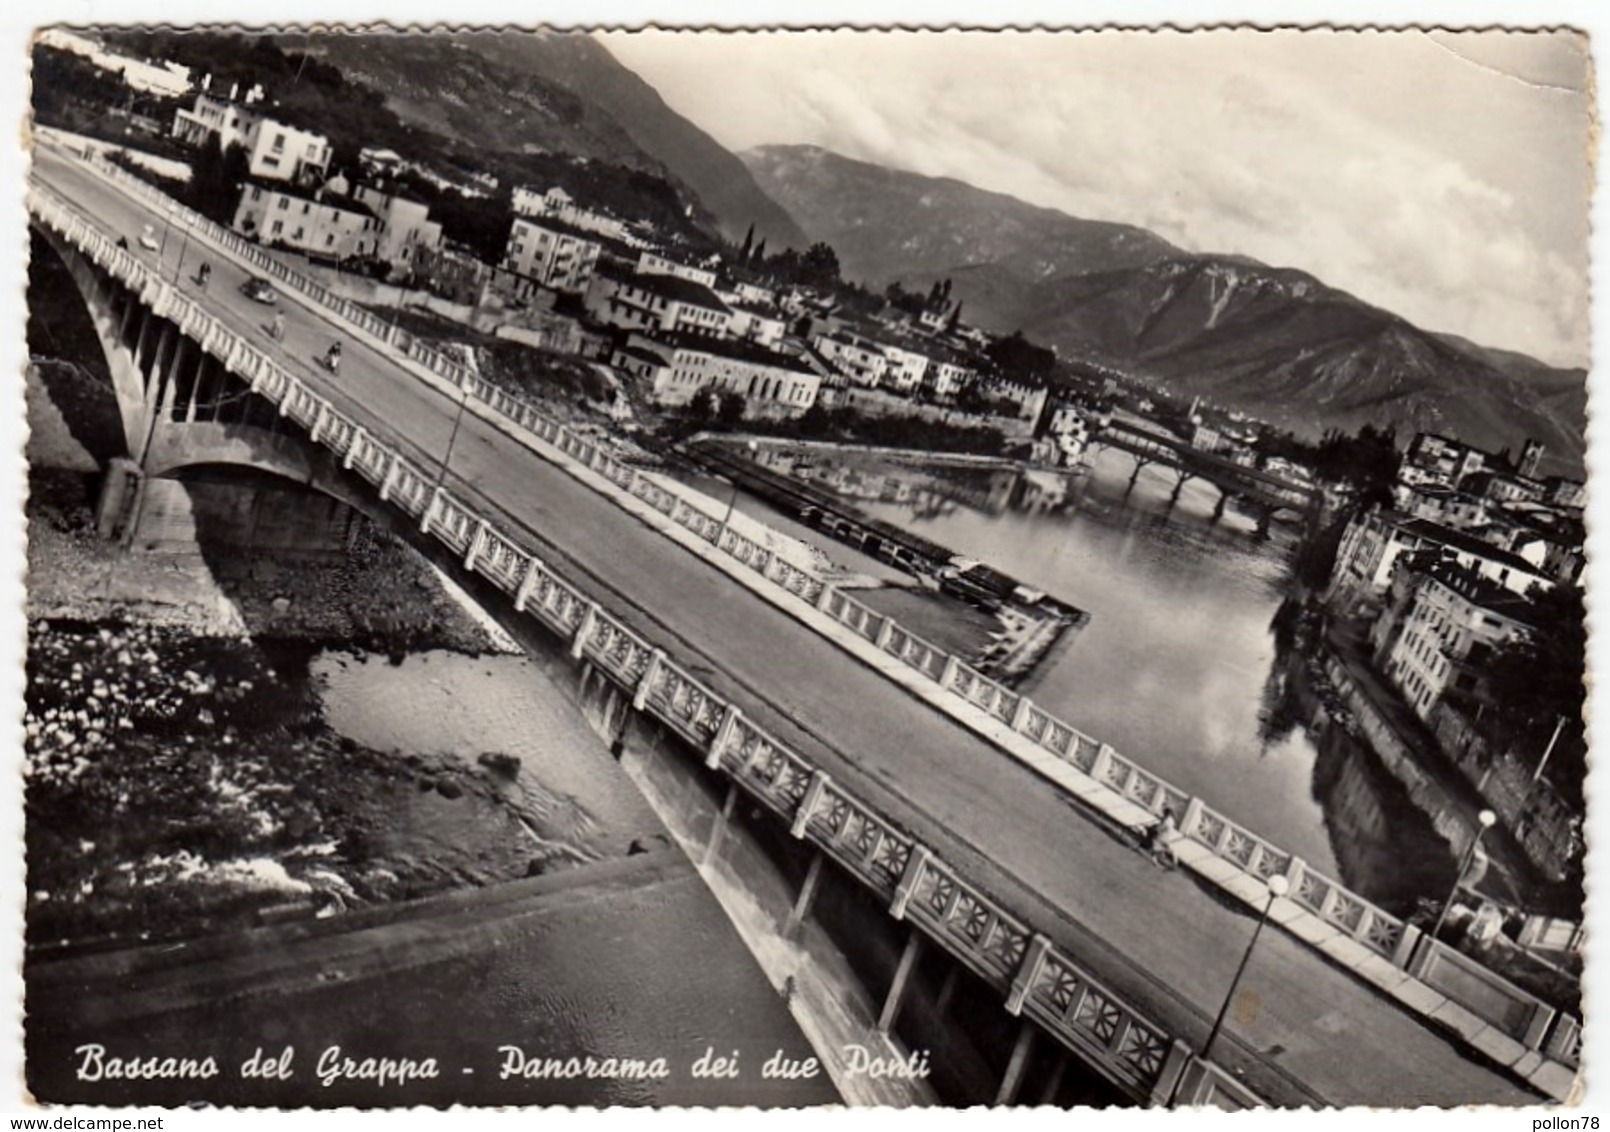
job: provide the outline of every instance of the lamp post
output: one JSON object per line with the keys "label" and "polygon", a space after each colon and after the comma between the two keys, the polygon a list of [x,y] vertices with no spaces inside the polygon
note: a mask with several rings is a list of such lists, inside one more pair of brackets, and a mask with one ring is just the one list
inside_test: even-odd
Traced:
{"label": "lamp post", "polygon": [[[715,545],[719,548],[722,537],[726,532],[735,507],[736,500],[739,490],[739,486],[736,480],[728,480],[732,488],[726,511],[715,537]],[[754,453],[758,452],[758,441],[751,439],[747,441],[746,446],[752,458]]]}
{"label": "lamp post", "polygon": [[178,259],[175,269],[175,281],[177,282],[181,275],[189,238],[195,221],[194,215],[187,212],[181,219],[181,224],[183,231]]}
{"label": "lamp post", "polygon": [[1538,782],[1557,743],[1566,721],[1565,715],[1560,715],[1558,719],[1550,740],[1545,749],[1535,769],[1530,781],[1533,786]]}
{"label": "lamp post", "polygon": [[[1212,1050],[1221,1032],[1237,993],[1240,983],[1276,900],[1285,896],[1289,890],[1289,882],[1284,875],[1274,875],[1267,880],[1268,898],[1230,984],[1223,1003],[1203,1045],[1198,1060],[1205,1064],[1209,1061]],[[1178,1101],[1178,1090],[1186,1074],[1182,1074],[1176,1079],[1169,1097],[1168,1107],[1173,1108]]]}
{"label": "lamp post", "polygon": [[450,461],[467,405],[468,397],[468,390],[461,387],[460,396],[452,430],[450,434],[449,442],[444,453],[434,489],[439,491],[444,483],[449,470]]}
{"label": "lamp post", "polygon": [[1490,809],[1480,811],[1477,818],[1479,825],[1461,862],[1448,897],[1435,923],[1431,933],[1433,939],[1438,937],[1449,913],[1466,874],[1474,860],[1482,836],[1497,820],[1496,814]]}
{"label": "lamp post", "polygon": [[164,215],[164,225],[162,238],[158,253],[159,264],[165,263],[166,245],[171,228],[179,207],[177,202],[169,200]]}
{"label": "lamp post", "polygon": [[1227,994],[1203,1047],[1202,1060],[1207,1061],[1226,1020],[1240,983],[1262,931],[1268,921],[1275,900],[1284,897],[1289,890],[1289,882],[1284,875],[1275,875],[1267,881],[1268,899],[1229,987]]}

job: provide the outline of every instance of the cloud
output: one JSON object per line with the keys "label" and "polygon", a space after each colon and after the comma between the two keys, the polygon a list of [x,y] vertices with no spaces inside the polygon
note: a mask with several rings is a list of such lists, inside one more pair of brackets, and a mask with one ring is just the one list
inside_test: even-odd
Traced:
{"label": "cloud", "polygon": [[1568,364],[1584,364],[1587,352],[1587,148],[1586,57],[1574,36],[1457,35],[1223,31],[1207,33],[1017,33],[979,34],[823,33],[806,36],[687,37],[657,53],[638,39],[627,59],[673,103],[728,144],[807,141],[851,156],[930,175],[950,176],[1078,216],[1143,225],[1189,250],[1236,253],[1303,270],[1421,324]]}

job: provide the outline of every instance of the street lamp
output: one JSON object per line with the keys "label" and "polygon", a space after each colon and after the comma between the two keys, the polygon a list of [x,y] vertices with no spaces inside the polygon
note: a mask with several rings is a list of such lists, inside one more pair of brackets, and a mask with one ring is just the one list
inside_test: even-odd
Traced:
{"label": "street lamp", "polygon": [[[735,507],[736,500],[739,490],[739,486],[736,480],[728,479],[732,489],[726,511],[716,534],[714,542],[717,548],[719,548],[722,537],[726,532]],[[754,439],[747,440],[746,446],[752,458],[758,450],[758,441]]]}
{"label": "street lamp", "polygon": [[183,231],[182,239],[175,271],[174,279],[177,283],[181,276],[190,233],[194,223],[194,216],[187,212],[181,218],[181,224]]}
{"label": "street lamp", "polygon": [[1284,875],[1275,875],[1267,881],[1268,899],[1231,983],[1223,1004],[1204,1044],[1201,1057],[1203,1061],[1208,1061],[1213,1047],[1223,1027],[1241,981],[1262,931],[1268,920],[1276,899],[1284,897],[1289,890],[1289,882]]}
{"label": "street lamp", "polygon": [[468,400],[468,389],[461,388],[459,401],[450,438],[443,457],[435,486],[436,490],[440,490],[448,473],[451,457],[465,412]]}
{"label": "street lamp", "polygon": [[1479,827],[1475,833],[1457,871],[1452,888],[1435,923],[1431,933],[1433,939],[1438,937],[1456,898],[1463,881],[1473,862],[1483,835],[1497,820],[1496,814],[1490,809],[1483,809],[1477,816]]}

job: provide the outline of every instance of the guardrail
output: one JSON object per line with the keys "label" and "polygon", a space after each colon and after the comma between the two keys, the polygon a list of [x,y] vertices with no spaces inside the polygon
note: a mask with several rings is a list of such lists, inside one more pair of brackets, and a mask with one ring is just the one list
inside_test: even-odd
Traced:
{"label": "guardrail", "polygon": [[[1165,805],[1182,815],[1178,826],[1182,835],[1259,882],[1284,873],[1290,883],[1290,900],[1399,968],[1407,966],[1413,938],[1404,919],[1390,914],[1229,817],[994,680],[822,580],[778,558],[761,545],[734,532],[725,522],[661,487],[649,475],[609,454],[595,441],[563,425],[407,334],[287,267],[253,242],[183,209],[207,236],[431,371],[609,481],[623,493],[644,502],[789,595],[811,605],[942,689],[1139,807],[1157,816]],[[155,187],[111,163],[88,159],[96,168],[164,211],[183,208]],[[1490,970],[1483,983],[1514,999],[1554,1010]],[[1519,1041],[1529,1033],[1511,1033]]]}
{"label": "guardrail", "polygon": [[[1074,958],[992,899],[929,849],[751,720],[578,586],[566,580],[511,535],[433,482],[429,473],[392,449],[259,349],[187,298],[48,190],[33,184],[28,191],[28,208],[195,341],[341,459],[343,465],[377,487],[381,498],[419,521],[421,530],[463,557],[465,568],[490,580],[512,599],[514,610],[534,616],[633,695],[634,707],[652,716],[705,753],[706,764],[729,775],[787,823],[795,836],[820,848],[889,902],[891,916],[910,919],[960,962],[1002,993],[1012,1014],[1024,1014],[1141,1099],[1162,1100],[1190,1059],[1187,1047],[1088,973]],[[1209,1065],[1218,1082],[1252,1104],[1262,1102]]]}

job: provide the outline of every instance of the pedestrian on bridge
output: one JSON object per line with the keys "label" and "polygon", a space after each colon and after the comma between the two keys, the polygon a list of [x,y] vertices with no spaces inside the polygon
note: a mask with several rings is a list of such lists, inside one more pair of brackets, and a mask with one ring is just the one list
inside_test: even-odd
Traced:
{"label": "pedestrian on bridge", "polygon": [[1177,820],[1171,806],[1165,804],[1159,820],[1147,829],[1145,836],[1145,847],[1155,863],[1166,868],[1177,868],[1179,863],[1178,858],[1172,846],[1172,840],[1178,832]]}
{"label": "pedestrian on bridge", "polygon": [[270,335],[274,340],[279,341],[283,339],[284,333],[284,317],[283,312],[276,311],[272,320],[269,330]]}

